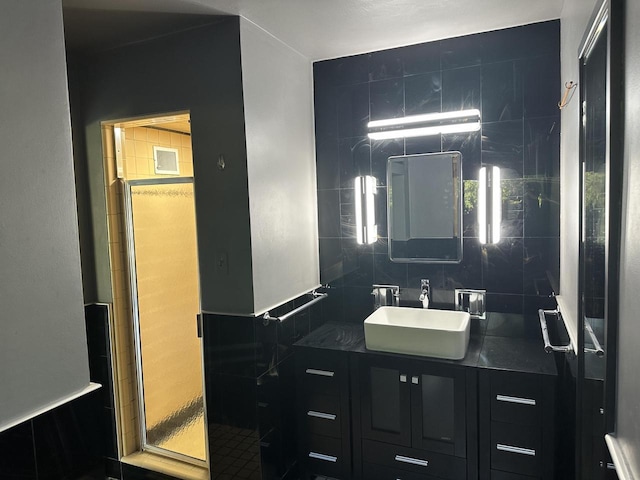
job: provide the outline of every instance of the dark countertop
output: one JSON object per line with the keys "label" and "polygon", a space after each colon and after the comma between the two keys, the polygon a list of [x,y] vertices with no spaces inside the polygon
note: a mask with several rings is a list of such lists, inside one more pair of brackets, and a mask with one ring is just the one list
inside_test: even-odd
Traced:
{"label": "dark countertop", "polygon": [[487,313],[487,319],[483,320],[472,319],[470,340],[466,356],[461,360],[452,360],[387,353],[368,350],[365,345],[363,322],[353,323],[343,323],[329,322],[320,327],[296,343],[296,347],[316,348],[350,352],[361,354],[392,355],[440,363],[455,364],[470,367],[552,375],[557,373],[553,354],[545,354],[539,325],[535,324],[538,316],[492,313]]}

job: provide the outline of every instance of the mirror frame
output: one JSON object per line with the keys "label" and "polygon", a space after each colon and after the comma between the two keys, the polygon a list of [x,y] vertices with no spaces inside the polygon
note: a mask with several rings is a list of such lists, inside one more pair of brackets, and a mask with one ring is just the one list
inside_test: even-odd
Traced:
{"label": "mirror frame", "polygon": [[[462,153],[458,151],[448,151],[444,152],[427,153],[404,155],[392,156],[387,159],[386,177],[387,191],[387,228],[388,256],[390,261],[394,263],[440,264],[458,264],[462,262],[463,258],[463,246],[464,228],[463,217],[464,195],[464,189],[462,168],[463,162]],[[392,242],[391,235],[392,230],[391,197],[392,193],[391,170],[390,166],[393,160],[406,159],[416,157],[443,156],[450,156],[457,155],[458,159],[457,172],[457,178],[454,177],[454,186],[457,187],[458,196],[455,200],[455,206],[458,209],[456,217],[459,225],[459,237],[450,239],[455,242],[458,253],[458,258],[452,259],[446,259],[434,257],[420,257],[412,258],[394,257],[392,253]]]}

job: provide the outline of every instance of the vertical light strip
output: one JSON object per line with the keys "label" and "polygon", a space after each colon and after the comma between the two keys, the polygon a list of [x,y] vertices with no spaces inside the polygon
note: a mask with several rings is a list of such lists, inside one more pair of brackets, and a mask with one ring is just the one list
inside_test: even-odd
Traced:
{"label": "vertical light strip", "polygon": [[377,193],[376,178],[371,176],[357,176],[354,181],[356,228],[356,239],[358,244],[371,244],[377,241],[377,226],[375,223],[375,199],[374,195]]}
{"label": "vertical light strip", "polygon": [[499,167],[494,166],[492,167],[481,167],[479,173],[478,196],[478,235],[480,244],[492,244],[499,243],[501,239],[502,201],[501,178]]}
{"label": "vertical light strip", "polygon": [[493,166],[492,171],[493,171],[491,180],[492,198],[492,205],[491,209],[492,213],[492,223],[491,221],[492,234],[491,243],[499,243],[501,239],[501,221],[502,217],[501,186],[500,168],[496,166]]}
{"label": "vertical light strip", "polygon": [[363,185],[363,177],[357,176],[354,180],[355,204],[356,230],[356,238],[357,244],[364,244],[363,219],[362,203]]}
{"label": "vertical light strip", "polygon": [[375,195],[377,191],[376,184],[376,179],[372,176],[365,176],[365,183],[366,186],[365,191],[366,217],[365,232],[366,230],[365,243],[370,244],[377,242],[377,226],[375,222]]}
{"label": "vertical light strip", "polygon": [[478,192],[477,196],[478,200],[478,228],[479,242],[483,245],[487,243],[487,167],[481,167],[479,173],[479,177]]}

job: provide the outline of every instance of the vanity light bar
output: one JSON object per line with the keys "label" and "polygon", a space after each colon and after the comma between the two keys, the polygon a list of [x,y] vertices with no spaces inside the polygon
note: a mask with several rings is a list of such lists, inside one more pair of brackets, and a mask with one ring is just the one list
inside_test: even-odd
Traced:
{"label": "vanity light bar", "polygon": [[368,122],[369,138],[376,140],[434,135],[452,133],[459,133],[477,131],[481,128],[480,111],[475,109],[460,111],[425,114],[389,119],[377,120]]}
{"label": "vanity light bar", "polygon": [[479,173],[478,196],[478,230],[479,240],[481,244],[494,244],[499,242],[501,238],[502,205],[501,198],[501,182],[500,169],[496,166],[490,167],[481,167]]}
{"label": "vanity light bar", "polygon": [[377,242],[377,226],[375,223],[375,198],[374,196],[377,192],[376,179],[372,176],[359,176],[354,179],[355,201],[356,231],[356,240],[358,244],[371,244]]}

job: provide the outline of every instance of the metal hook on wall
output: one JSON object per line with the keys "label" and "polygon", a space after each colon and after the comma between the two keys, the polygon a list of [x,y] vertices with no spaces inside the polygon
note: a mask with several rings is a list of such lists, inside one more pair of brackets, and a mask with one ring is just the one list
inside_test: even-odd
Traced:
{"label": "metal hook on wall", "polygon": [[561,110],[566,107],[573,97],[575,93],[575,88],[578,84],[572,81],[570,81],[565,83],[565,92],[562,98],[558,104],[558,108]]}

